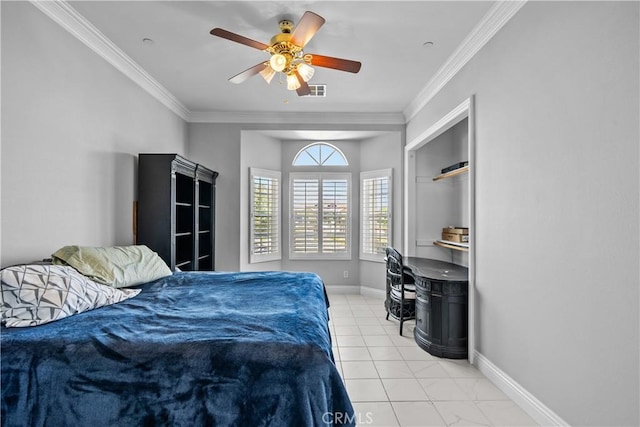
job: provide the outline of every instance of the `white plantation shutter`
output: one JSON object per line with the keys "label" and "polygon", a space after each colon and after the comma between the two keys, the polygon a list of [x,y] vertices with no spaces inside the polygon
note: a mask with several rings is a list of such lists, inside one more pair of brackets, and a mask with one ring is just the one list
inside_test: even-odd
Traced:
{"label": "white plantation shutter", "polygon": [[392,224],[391,220],[392,208],[392,169],[381,170],[361,173],[361,203],[360,258],[370,260],[383,260],[386,247],[391,245],[391,238]]}
{"label": "white plantation shutter", "polygon": [[280,240],[280,193],[281,181],[280,172],[250,168],[250,183],[251,187],[250,196],[250,259],[250,263],[269,261],[281,259]]}
{"label": "white plantation shutter", "polygon": [[323,201],[322,210],[322,253],[347,253],[348,229],[348,181],[345,179],[326,179],[322,181],[322,197]]}
{"label": "white plantation shutter", "polygon": [[322,258],[345,259],[350,258],[350,174],[319,174],[291,173],[291,224],[290,257],[294,259],[299,258]]}
{"label": "white plantation shutter", "polygon": [[319,232],[318,228],[319,202],[319,179],[315,178],[302,178],[292,180],[292,203],[293,207],[292,218],[292,231],[291,252],[298,254],[317,254],[319,250]]}

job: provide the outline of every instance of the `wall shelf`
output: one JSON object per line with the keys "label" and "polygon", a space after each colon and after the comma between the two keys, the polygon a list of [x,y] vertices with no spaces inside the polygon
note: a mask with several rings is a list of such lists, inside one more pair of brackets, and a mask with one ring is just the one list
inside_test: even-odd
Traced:
{"label": "wall shelf", "polygon": [[442,240],[437,240],[433,242],[435,246],[443,247],[444,248],[467,252],[469,251],[469,244],[467,243],[463,243],[453,242]]}
{"label": "wall shelf", "polygon": [[469,171],[469,165],[462,167],[448,172],[437,176],[433,178],[433,181],[436,181],[455,176]]}

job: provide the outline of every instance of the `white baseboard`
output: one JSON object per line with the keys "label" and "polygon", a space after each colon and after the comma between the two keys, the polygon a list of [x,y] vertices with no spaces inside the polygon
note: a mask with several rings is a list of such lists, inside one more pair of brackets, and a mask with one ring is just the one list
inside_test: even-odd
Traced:
{"label": "white baseboard", "polygon": [[325,288],[328,294],[351,294],[356,295],[360,294],[360,286],[356,285],[325,285]]}
{"label": "white baseboard", "polygon": [[325,285],[325,288],[328,294],[342,294],[361,295],[376,298],[385,298],[385,291],[380,289],[357,285]]}
{"label": "white baseboard", "polygon": [[385,290],[374,288],[364,286],[360,286],[360,291],[359,293],[364,296],[383,299],[385,298]]}
{"label": "white baseboard", "polygon": [[481,372],[518,405],[541,426],[569,426],[569,424],[560,417],[535,397],[513,379],[501,370],[488,359],[476,350],[474,350],[474,363]]}

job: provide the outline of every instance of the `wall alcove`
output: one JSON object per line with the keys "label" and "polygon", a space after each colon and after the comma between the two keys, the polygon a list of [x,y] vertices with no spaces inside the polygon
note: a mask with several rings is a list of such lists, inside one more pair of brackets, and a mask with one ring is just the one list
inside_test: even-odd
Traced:
{"label": "wall alcove", "polygon": [[[471,96],[407,144],[404,153],[405,170],[404,181],[404,253],[408,256],[430,258],[455,263],[469,268],[468,337],[469,360],[473,363],[473,351],[475,344],[474,314],[475,254],[474,240],[475,232],[475,174],[474,169],[475,141],[473,99]],[[461,226],[469,228],[469,241],[467,245],[443,245],[441,240],[443,227]],[[467,166],[452,174],[445,174],[442,169],[460,162],[468,162]]]}

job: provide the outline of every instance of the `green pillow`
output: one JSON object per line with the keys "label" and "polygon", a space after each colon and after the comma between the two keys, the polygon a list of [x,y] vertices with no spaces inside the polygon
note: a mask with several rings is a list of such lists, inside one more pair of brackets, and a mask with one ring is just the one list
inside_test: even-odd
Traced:
{"label": "green pillow", "polygon": [[56,251],[52,256],[53,264],[68,265],[74,268],[82,274],[97,282],[109,285],[118,288],[137,285],[171,275],[171,271],[164,261],[154,252],[144,245],[134,246],[96,247],[66,246]]}

